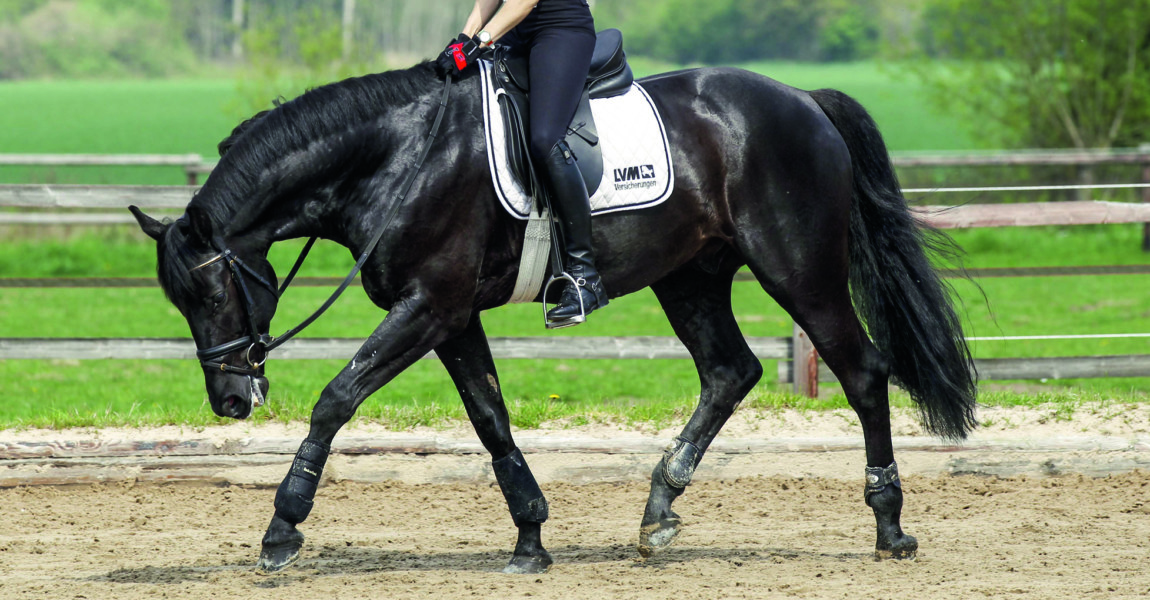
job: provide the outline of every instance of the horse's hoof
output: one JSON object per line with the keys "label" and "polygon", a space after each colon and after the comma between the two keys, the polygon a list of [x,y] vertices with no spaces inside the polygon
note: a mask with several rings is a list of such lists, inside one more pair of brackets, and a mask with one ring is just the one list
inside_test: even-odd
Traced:
{"label": "horse's hoof", "polygon": [[257,569],[265,573],[272,573],[281,571],[296,562],[300,556],[300,545],[283,545],[276,547],[266,547],[261,550],[261,554],[256,566]]}
{"label": "horse's hoof", "polygon": [[669,547],[680,532],[681,528],[681,519],[672,517],[662,519],[657,522],[641,527],[638,546],[638,551],[643,558],[648,558],[654,554]]}
{"label": "horse's hoof", "polygon": [[513,556],[509,563],[502,571],[504,574],[538,574],[545,573],[553,563],[553,559],[545,550],[542,555],[532,556]]}
{"label": "horse's hoof", "polygon": [[889,547],[882,547],[876,546],[875,555],[875,559],[880,561],[889,559],[900,560],[907,560],[914,561],[917,557],[918,542],[915,537],[904,534],[897,540],[889,544]]}
{"label": "horse's hoof", "polygon": [[293,529],[288,538],[282,541],[274,543],[263,543],[260,556],[256,568],[265,573],[271,573],[281,571],[296,562],[300,557],[300,551],[304,542],[304,535],[297,530]]}

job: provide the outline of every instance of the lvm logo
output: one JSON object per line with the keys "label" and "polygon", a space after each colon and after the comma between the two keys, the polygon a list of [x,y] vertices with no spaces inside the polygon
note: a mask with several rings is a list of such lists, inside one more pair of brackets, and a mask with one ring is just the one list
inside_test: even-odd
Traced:
{"label": "lvm logo", "polygon": [[614,169],[614,179],[615,183],[620,183],[650,179],[654,179],[656,176],[654,165],[643,165]]}

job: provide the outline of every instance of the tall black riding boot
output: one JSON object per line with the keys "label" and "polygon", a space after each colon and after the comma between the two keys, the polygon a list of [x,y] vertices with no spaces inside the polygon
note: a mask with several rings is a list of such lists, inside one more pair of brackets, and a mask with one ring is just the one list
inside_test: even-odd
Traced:
{"label": "tall black riding boot", "polygon": [[608,304],[608,298],[595,267],[591,233],[591,220],[588,193],[581,173],[570,148],[565,141],[559,141],[550,151],[540,170],[543,182],[551,199],[551,204],[562,227],[566,254],[566,272],[577,281],[577,286],[566,285],[556,307],[547,312],[547,321],[555,327],[573,325],[584,322],[586,314]]}

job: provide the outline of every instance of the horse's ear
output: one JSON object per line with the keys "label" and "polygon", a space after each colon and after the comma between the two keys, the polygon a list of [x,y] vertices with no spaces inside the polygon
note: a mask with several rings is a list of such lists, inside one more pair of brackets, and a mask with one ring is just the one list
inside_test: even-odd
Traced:
{"label": "horse's ear", "polygon": [[187,233],[190,239],[196,244],[203,247],[210,247],[214,235],[212,223],[206,211],[200,208],[189,207],[186,214],[188,222],[190,226]]}
{"label": "horse's ear", "polygon": [[158,241],[169,226],[147,215],[135,205],[128,207],[145,234]]}

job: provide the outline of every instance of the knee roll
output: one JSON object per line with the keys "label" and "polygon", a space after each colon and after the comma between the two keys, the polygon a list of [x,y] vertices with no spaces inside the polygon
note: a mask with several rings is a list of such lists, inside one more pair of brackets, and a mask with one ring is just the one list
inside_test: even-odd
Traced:
{"label": "knee roll", "polygon": [[494,474],[508,505],[513,520],[517,527],[527,523],[543,523],[548,519],[549,511],[547,501],[530,470],[520,450],[516,449],[506,457],[492,462]]}
{"label": "knee roll", "polygon": [[330,446],[317,440],[305,439],[297,453],[288,474],[278,488],[274,503],[277,515],[289,523],[296,524],[303,522],[310,513],[321,476],[330,450]]}

